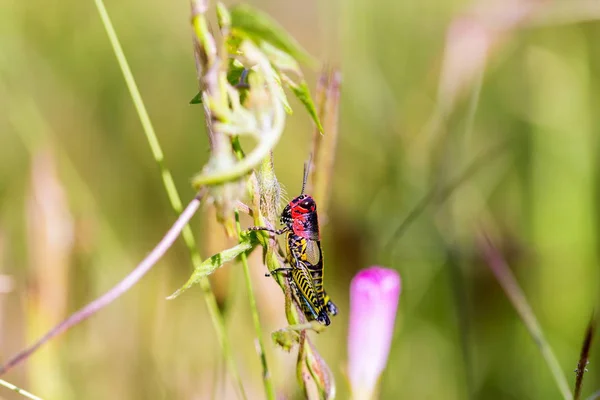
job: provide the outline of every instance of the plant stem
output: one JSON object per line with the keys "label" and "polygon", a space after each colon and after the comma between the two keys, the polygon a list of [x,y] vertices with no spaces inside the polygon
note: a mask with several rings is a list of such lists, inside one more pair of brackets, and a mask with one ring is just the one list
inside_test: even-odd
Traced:
{"label": "plant stem", "polygon": [[479,244],[485,260],[521,319],[532,338],[540,350],[549,368],[563,398],[567,400],[571,400],[572,397],[567,380],[549,344],[545,338],[543,332],[514,275],[499,252],[495,247],[488,236],[484,234],[479,240]]}
{"label": "plant stem", "polygon": [[[175,213],[180,214],[182,209],[182,203],[171,174],[164,162],[164,156],[160,145],[134,78],[109,16],[102,0],[94,0],[126,83],[154,158],[159,167],[162,179],[170,203]],[[204,278],[200,282],[200,286],[204,294],[205,301],[221,347],[229,369],[238,386],[243,398],[246,398],[240,376],[233,358],[230,345],[226,333],[224,318],[219,310],[217,302],[208,279]],[[183,228],[182,235],[185,243],[190,253],[192,263],[195,268],[201,265],[202,260],[196,246],[196,242],[190,226],[186,224]]]}
{"label": "plant stem", "polygon": [[409,212],[382,247],[382,253],[386,255],[387,259],[391,261],[392,257],[392,253],[398,240],[402,237],[409,227],[416,221],[418,217],[424,213],[428,206],[432,204],[442,204],[464,183],[478,172],[484,166],[493,161],[502,154],[507,147],[508,142],[503,142],[487,149],[472,160],[461,172],[458,176],[448,182],[445,186],[441,187],[439,183],[434,184],[429,190]]}
{"label": "plant stem", "polygon": [[589,362],[590,353],[593,339],[596,327],[595,315],[593,315],[587,327],[586,332],[582,346],[580,357],[576,371],[576,381],[573,396],[574,400],[579,400],[581,393],[583,382],[583,378],[586,371],[587,373],[587,365]]}
{"label": "plant stem", "polygon": [[[268,367],[262,339],[262,330],[255,297],[250,274],[246,253],[240,254],[240,259],[243,267],[245,278],[245,282],[247,286],[249,300],[256,336],[257,350],[262,366],[262,377],[267,399],[274,400],[275,396],[270,373]],[[235,211],[236,226],[239,240],[241,240],[241,228],[239,216],[239,212]]]}
{"label": "plant stem", "polygon": [[10,369],[26,359],[48,341],[88,318],[118,298],[132,287],[149,271],[171,246],[179,235],[184,227],[199,208],[201,201],[202,194],[198,194],[189,204],[163,238],[147,256],[122,280],[103,295],[82,308],[54,327],[35,343],[17,354],[6,363],[0,367],[0,375],[2,375]]}
{"label": "plant stem", "polygon": [[41,398],[30,393],[8,382],[1,379],[0,380],[0,385],[5,387],[16,392],[17,393],[22,395],[23,396],[33,400],[42,400]]}

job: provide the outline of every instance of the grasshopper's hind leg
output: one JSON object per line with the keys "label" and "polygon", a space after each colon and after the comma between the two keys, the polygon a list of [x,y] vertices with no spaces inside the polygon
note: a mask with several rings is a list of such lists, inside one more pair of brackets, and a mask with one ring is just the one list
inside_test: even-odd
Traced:
{"label": "grasshopper's hind leg", "polygon": [[290,286],[291,286],[293,292],[293,296],[300,307],[304,315],[309,322],[315,320],[322,324],[326,326],[330,325],[330,321],[328,316],[325,310],[321,310],[319,314],[308,300],[300,291],[292,281]]}

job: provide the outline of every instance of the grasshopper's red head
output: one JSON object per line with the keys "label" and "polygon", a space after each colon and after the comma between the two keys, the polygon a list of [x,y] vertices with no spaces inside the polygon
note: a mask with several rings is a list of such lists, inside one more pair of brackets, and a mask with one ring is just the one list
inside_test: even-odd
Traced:
{"label": "grasshopper's red head", "polygon": [[293,199],[284,209],[281,216],[281,224],[286,226],[292,230],[294,234],[312,240],[320,240],[316,203],[310,195],[303,194]]}
{"label": "grasshopper's red head", "polygon": [[280,220],[281,224],[292,230],[295,235],[311,240],[320,240],[317,211],[316,210],[316,203],[312,197],[304,193],[310,167],[310,161],[304,165],[304,173],[301,194],[292,200],[283,210]]}

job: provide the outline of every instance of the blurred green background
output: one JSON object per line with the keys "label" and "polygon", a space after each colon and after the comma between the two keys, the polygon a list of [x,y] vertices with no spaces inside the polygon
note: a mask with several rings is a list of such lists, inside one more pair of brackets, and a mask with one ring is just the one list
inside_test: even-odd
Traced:
{"label": "blurred green background", "polygon": [[[341,310],[328,330],[313,339],[336,376],[339,399],[348,398],[345,374],[349,282],[357,270],[377,263],[400,270],[403,282],[396,332],[388,366],[381,380],[381,399],[552,399],[561,398],[545,362],[477,249],[477,236],[483,230],[495,239],[517,277],[572,386],[584,331],[598,298],[600,226],[599,99],[600,88],[599,11],[595,2],[572,2],[564,8],[508,2],[475,6],[463,1],[254,1],[249,3],[269,13],[323,63],[340,67],[343,74],[340,131],[328,221],[323,226],[327,289]],[[137,116],[93,2],[69,0],[53,4],[12,0],[1,0],[0,21],[0,360],[5,360],[70,313],[104,292],[133,268],[160,239],[175,219]],[[185,247],[180,240],[154,270],[116,303],[56,340],[3,378],[47,399],[173,399],[236,398],[200,291],[197,287],[172,302],[164,300],[187,279],[192,267]],[[189,180],[207,161],[208,149],[201,107],[187,105],[197,90],[187,1],[106,1],[182,198],[188,202],[194,194]],[[249,398],[262,398],[263,389],[241,266],[229,263],[212,277]],[[295,375],[295,353],[287,354],[270,343],[269,332],[285,326],[282,291],[265,274],[258,251],[251,260],[270,366],[280,398],[300,398]],[[295,111],[275,152],[275,168],[291,199],[300,189],[303,163],[310,149],[313,125],[300,105],[293,101]],[[209,208],[192,221],[204,257],[230,246]],[[477,169],[446,200],[437,195],[401,236],[394,234],[408,214],[434,188],[442,190],[477,158]],[[600,388],[599,347],[594,348],[583,395]],[[1,398],[22,398],[0,387]],[[313,88],[319,71],[306,71]],[[502,144],[501,151],[485,152]]]}

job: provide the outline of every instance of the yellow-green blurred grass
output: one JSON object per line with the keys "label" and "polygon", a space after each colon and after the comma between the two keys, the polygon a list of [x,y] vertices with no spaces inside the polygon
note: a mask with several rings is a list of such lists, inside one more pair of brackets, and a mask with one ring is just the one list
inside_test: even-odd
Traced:
{"label": "yellow-green blurred grass", "polygon": [[[516,32],[491,58],[485,73],[470,143],[451,152],[447,174],[458,173],[477,151],[505,139],[510,141],[506,154],[470,180],[470,190],[458,190],[450,202],[452,227],[439,226],[439,205],[429,209],[394,247],[393,264],[403,275],[399,328],[382,385],[382,398],[466,398],[466,390],[457,319],[442,237],[458,243],[460,263],[465,279],[476,398],[558,398],[558,394],[541,356],[485,265],[473,255],[474,224],[484,217],[505,237],[507,257],[572,384],[583,332],[598,293],[598,100],[599,59],[594,49],[600,32],[597,22]],[[68,310],[74,310],[104,291],[133,267],[166,231],[173,218],[157,170],[92,2],[69,2],[51,7],[6,0],[0,18],[0,94],[0,222],[7,245],[2,272],[15,277],[15,291],[3,295],[1,359],[5,359],[25,344],[24,306],[30,278],[25,203],[33,155],[40,146],[51,147],[75,222],[76,242],[68,289]],[[345,358],[348,283],[355,270],[381,261],[380,246],[432,184],[430,162],[436,143],[418,144],[434,111],[445,30],[453,17],[468,4],[461,2],[405,2],[352,0],[328,5],[252,2],[277,17],[313,54],[340,59],[344,75],[339,142],[329,223],[324,229],[327,286],[342,313],[315,342],[337,377],[339,398],[346,396],[342,371]],[[198,289],[168,303],[163,299],[186,279],[191,265],[183,244],[179,242],[150,275],[115,304],[51,344],[65,391],[63,398],[208,398],[223,369],[214,332]],[[186,105],[196,91],[187,2],[135,2],[107,4],[143,95],[177,185],[185,200],[193,195],[188,179],[200,169],[208,153],[200,108]],[[254,350],[253,333],[240,266],[227,264],[227,282],[236,290],[228,315],[228,326],[249,394],[261,395],[260,366]],[[312,132],[308,118],[298,106],[275,154],[276,170],[291,197],[297,191]],[[263,295],[274,282],[260,277],[264,269],[254,262],[253,271],[271,370],[278,390],[294,391],[293,366],[269,342],[268,332],[283,322],[283,302]],[[28,376],[32,363],[11,372],[8,379],[40,396],[49,395],[49,387]],[[448,121],[447,130],[461,140],[467,111],[466,98]],[[594,348],[583,396],[600,387],[600,376],[594,362],[600,353]],[[193,221],[200,240],[208,235],[204,214]],[[218,251],[218,241],[206,248]]]}

